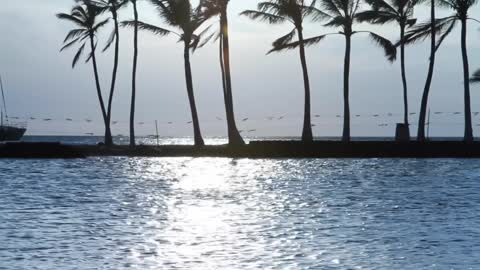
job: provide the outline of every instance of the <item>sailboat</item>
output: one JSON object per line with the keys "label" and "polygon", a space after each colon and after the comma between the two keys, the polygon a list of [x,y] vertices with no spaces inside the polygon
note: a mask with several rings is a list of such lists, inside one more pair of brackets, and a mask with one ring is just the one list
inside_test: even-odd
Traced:
{"label": "sailboat", "polygon": [[2,97],[2,101],[3,105],[0,109],[1,109],[0,118],[0,141],[17,141],[21,139],[26,132],[26,128],[20,126],[10,122],[8,118],[5,96],[3,85],[3,81],[0,75],[0,85]]}

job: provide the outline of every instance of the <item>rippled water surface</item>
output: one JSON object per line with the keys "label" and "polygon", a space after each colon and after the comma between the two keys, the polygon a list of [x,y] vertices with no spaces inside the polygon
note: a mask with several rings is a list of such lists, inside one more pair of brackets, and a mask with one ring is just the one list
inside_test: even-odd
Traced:
{"label": "rippled water surface", "polygon": [[90,158],[85,160],[63,161],[0,160],[0,269],[479,269],[480,261],[480,161],[455,159],[422,160],[382,159],[358,160],[351,159],[269,160],[194,158]]}

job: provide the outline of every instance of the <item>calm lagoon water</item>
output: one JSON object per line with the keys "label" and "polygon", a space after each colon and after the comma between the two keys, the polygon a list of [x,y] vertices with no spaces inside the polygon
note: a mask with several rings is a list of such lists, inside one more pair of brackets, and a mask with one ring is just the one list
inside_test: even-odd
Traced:
{"label": "calm lagoon water", "polygon": [[253,159],[202,158],[91,158],[83,160],[0,160],[0,269],[295,269],[479,269],[480,261],[480,160],[443,159]]}

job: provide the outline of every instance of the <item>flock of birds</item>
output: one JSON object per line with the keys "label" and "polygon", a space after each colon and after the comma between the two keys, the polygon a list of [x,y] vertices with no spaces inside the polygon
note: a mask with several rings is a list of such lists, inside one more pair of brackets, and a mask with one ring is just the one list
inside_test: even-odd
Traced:
{"label": "flock of birds", "polygon": [[[16,116],[8,118],[15,120],[30,122],[28,121],[45,122],[59,122],[63,121],[80,123],[79,122],[91,123],[95,122],[92,119],[88,118],[81,120],[77,120],[73,118],[56,119],[52,118],[31,117],[21,117]],[[297,121],[295,122],[301,121],[302,117],[301,116],[287,115],[279,115],[277,116],[270,116],[261,118],[255,117],[247,117],[243,118],[238,122],[245,123],[255,121],[279,121],[289,119]],[[387,113],[385,114],[365,114],[367,115],[357,114],[352,116],[356,118],[369,118],[376,119],[384,117],[402,116],[402,114]],[[312,118],[338,118],[342,121],[343,116],[339,114],[331,115],[326,115],[314,114]],[[437,111],[432,113],[435,115],[462,115],[462,112],[449,112]],[[165,125],[192,124],[192,121],[179,122],[169,121],[158,123]],[[238,131],[242,133],[253,133],[257,131],[257,129],[244,129]],[[140,126],[156,122],[155,120],[151,121],[141,121],[136,123]],[[383,122],[376,125],[379,127],[386,127],[397,124],[387,123]],[[128,122],[116,121],[112,121],[112,126],[123,124],[128,124]],[[216,116],[215,121],[224,121],[222,117]],[[413,117],[418,113],[412,112],[408,114]],[[311,127],[316,127],[321,124],[313,123]],[[473,116],[478,116],[480,112],[473,112]],[[85,135],[93,135],[93,133],[85,133]],[[480,127],[480,124],[475,125]],[[428,126],[431,123],[427,123]]]}

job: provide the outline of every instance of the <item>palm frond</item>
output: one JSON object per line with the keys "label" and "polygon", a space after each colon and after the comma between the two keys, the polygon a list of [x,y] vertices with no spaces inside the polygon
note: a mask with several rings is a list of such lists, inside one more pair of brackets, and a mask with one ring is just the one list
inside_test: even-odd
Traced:
{"label": "palm frond", "polygon": [[[408,45],[416,43],[424,40],[430,37],[431,33],[431,22],[427,22],[418,24],[406,33],[403,43]],[[436,19],[434,24],[435,30],[436,35],[441,35],[443,32],[449,25],[450,20],[455,20],[456,18],[454,15],[449,17]],[[398,44],[403,41],[399,41]]]}
{"label": "palm frond", "polygon": [[480,83],[480,69],[476,71],[475,71],[470,79],[470,82],[473,83]]}
{"label": "palm frond", "polygon": [[397,14],[397,9],[395,8],[386,1],[382,0],[365,0],[365,2],[371,6],[373,10],[378,11],[386,12],[395,14],[396,12]]}
{"label": "palm frond", "polygon": [[[273,52],[278,52],[286,50],[291,50],[296,48],[300,46],[301,42],[300,41],[296,41],[296,42],[287,43],[273,48],[266,54],[269,54]],[[324,34],[326,35],[322,35],[306,39],[303,40],[303,45],[306,47],[317,44],[330,34]]]}
{"label": "palm frond", "polygon": [[342,16],[337,16],[333,18],[325,24],[324,25],[324,26],[329,27],[338,27],[346,25],[348,23],[347,18],[346,18]]}
{"label": "palm frond", "polygon": [[103,52],[107,51],[111,45],[112,45],[116,38],[116,32],[114,28],[111,33],[109,38],[103,50],[101,51]]}
{"label": "palm frond", "polygon": [[303,17],[307,17],[312,21],[320,21],[331,18],[333,17],[326,13],[311,5],[312,6],[301,6]]}
{"label": "palm frond", "polygon": [[397,52],[395,45],[394,45],[387,39],[377,34],[372,32],[368,32],[370,37],[374,43],[383,49],[388,60],[392,62],[395,61]]}
{"label": "palm frond", "polygon": [[92,30],[94,31],[92,32],[97,32],[98,30],[104,26],[109,22],[110,18],[108,18],[104,20],[94,26]]}
{"label": "palm frond", "polygon": [[69,48],[79,41],[80,41],[81,37],[79,37],[69,42],[63,46],[60,50],[60,52],[61,52]]}
{"label": "palm frond", "polygon": [[261,2],[257,4],[257,9],[262,12],[271,13],[277,15],[282,12],[281,11],[282,8],[281,7],[278,3],[272,2]]}
{"label": "palm frond", "polygon": [[331,17],[339,16],[343,16],[339,8],[334,1],[335,0],[321,0],[320,3],[321,8],[327,12],[331,13],[333,16]]}
{"label": "palm frond", "polygon": [[451,22],[447,29],[443,32],[437,42],[435,47],[435,51],[437,51],[438,50],[445,39],[452,31],[455,28],[457,20],[451,20]]}
{"label": "palm frond", "polygon": [[86,23],[78,18],[72,15],[64,13],[59,13],[55,16],[59,19],[69,21],[75,24],[80,27],[85,27],[86,25]]}
{"label": "palm frond", "polygon": [[72,68],[74,68],[75,67],[83,52],[86,44],[85,42],[79,49],[76,54],[73,60],[72,64]]}
{"label": "palm frond", "polygon": [[[172,31],[150,24],[140,21],[137,22],[139,29],[147,31],[159,36],[164,36],[168,35],[173,32]],[[135,25],[135,21],[131,20],[127,21],[124,21],[119,24],[123,27],[134,27]]]}
{"label": "palm frond", "polygon": [[79,37],[84,34],[85,34],[86,30],[84,29],[72,29],[67,35],[64,40],[64,44],[65,43],[70,40]]}
{"label": "palm frond", "polygon": [[95,54],[97,46],[97,44],[99,43],[95,42],[93,49],[90,53],[86,60],[85,59],[85,63],[87,63],[92,59],[94,54]]}
{"label": "palm frond", "polygon": [[273,45],[274,48],[283,46],[284,45],[290,43],[295,36],[296,35],[296,31],[295,27],[292,31],[285,35],[281,37],[274,41],[272,45]]}
{"label": "palm frond", "polygon": [[359,22],[366,22],[374,24],[383,24],[395,21],[397,20],[397,16],[396,14],[384,11],[376,10],[366,10],[368,11],[363,11],[356,14],[355,19]]}
{"label": "palm frond", "polygon": [[417,20],[416,18],[411,18],[413,19],[409,19],[406,21],[406,25],[409,27],[411,27],[416,24]]}
{"label": "palm frond", "polygon": [[241,12],[240,15],[246,16],[253,20],[265,21],[271,24],[277,24],[282,23],[286,21],[286,18],[268,13],[259,11],[251,10],[248,10]]}

